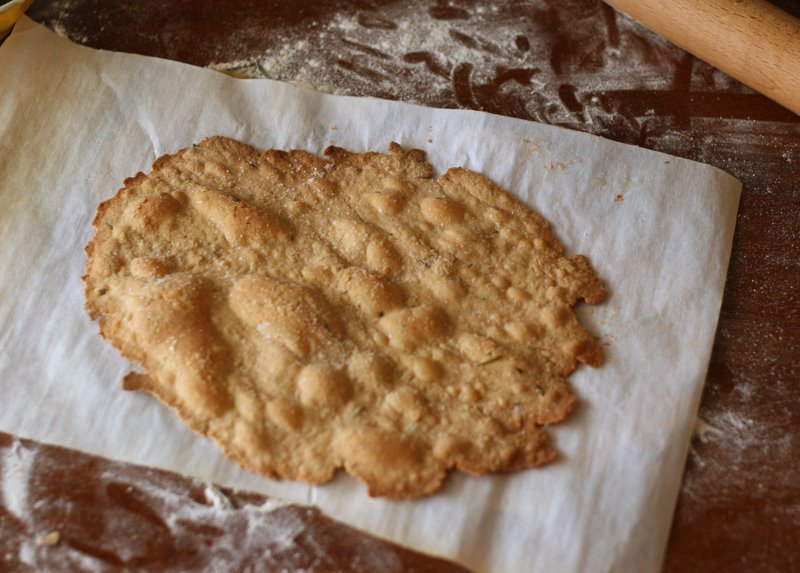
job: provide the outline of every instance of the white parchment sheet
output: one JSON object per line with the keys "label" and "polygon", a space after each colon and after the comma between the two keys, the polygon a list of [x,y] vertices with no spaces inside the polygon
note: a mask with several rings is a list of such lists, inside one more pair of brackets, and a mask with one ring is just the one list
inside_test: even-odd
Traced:
{"label": "white parchment sheet", "polygon": [[[657,571],[660,567],[718,319],[741,184],[716,168],[562,129],[471,111],[438,110],[386,101],[325,95],[267,80],[239,80],[211,71],[153,58],[97,51],[72,44],[24,18],[0,52],[0,430],[113,458],[173,470],[223,484],[317,505],[334,517],[406,545],[455,560],[476,571],[493,573]],[[424,150],[439,174],[451,166],[463,166],[484,173],[549,219],[568,253],[586,253],[612,293],[605,305],[579,307],[582,320],[606,345],[607,363],[598,370],[582,367],[570,378],[580,403],[565,423],[550,429],[563,458],[543,469],[479,478],[453,474],[440,494],[422,500],[393,502],[369,498],[360,482],[343,475],[324,487],[272,481],[239,470],[209,441],[192,434],[174,414],[147,394],[122,392],[119,379],[131,367],[106,343],[84,313],[81,277],[96,204],[114,194],[126,177],[148,170],[155,158],[218,133],[264,148],[305,148],[319,153],[332,142],[355,151],[385,150],[391,140]]]}

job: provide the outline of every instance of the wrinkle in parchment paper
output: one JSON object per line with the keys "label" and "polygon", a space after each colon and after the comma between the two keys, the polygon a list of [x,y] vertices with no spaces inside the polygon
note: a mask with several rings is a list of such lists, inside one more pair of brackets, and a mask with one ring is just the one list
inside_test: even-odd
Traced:
{"label": "wrinkle in parchment paper", "polygon": [[[175,470],[221,484],[258,491],[292,501],[313,502],[334,517],[422,551],[448,557],[478,571],[654,571],[660,566],[717,323],[741,184],[716,168],[558,128],[476,112],[431,109],[394,102],[325,95],[266,80],[236,80],[218,73],[158,59],[97,51],[73,45],[25,18],[0,50],[0,199],[0,365],[0,430],[109,457]],[[323,487],[272,481],[241,471],[208,441],[191,433],[172,412],[147,395],[120,391],[120,378],[130,367],[101,337],[82,309],[83,247],[92,234],[90,225],[97,203],[113,195],[126,177],[148,170],[154,158],[219,133],[264,148],[303,148],[319,153],[331,143],[357,151],[386,149],[390,141],[423,149],[438,172],[460,165],[483,173],[547,217],[569,254],[585,253],[612,293],[607,304],[579,309],[582,322],[603,341],[608,362],[599,370],[580,368],[570,379],[580,403],[565,423],[550,429],[562,459],[543,469],[479,478],[453,474],[440,494],[418,501],[369,500],[362,484],[344,475]]]}

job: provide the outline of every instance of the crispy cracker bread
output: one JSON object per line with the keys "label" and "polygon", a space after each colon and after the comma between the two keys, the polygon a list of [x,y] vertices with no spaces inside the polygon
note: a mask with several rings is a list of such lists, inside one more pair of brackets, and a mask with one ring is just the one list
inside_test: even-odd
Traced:
{"label": "crispy cracker bread", "polygon": [[598,367],[604,358],[597,342],[577,320],[571,308],[580,298],[591,304],[603,302],[607,292],[584,256],[566,256],[544,219],[479,174],[455,167],[436,180],[423,152],[391,144],[389,153],[353,153],[331,146],[324,159],[304,151],[259,150],[228,138],[214,137],[156,161],[151,172],[128,179],[117,195],[98,206],[84,279],[87,311],[99,323],[101,335],[143,369],[124,378],[125,389],[149,391],[174,409],[194,431],[210,437],[243,467],[270,477],[325,483],[341,466],[367,484],[371,496],[412,497],[436,492],[451,467],[473,474],[518,470],[546,464],[556,457],[545,428],[564,419],[575,401],[566,381],[578,361]]}

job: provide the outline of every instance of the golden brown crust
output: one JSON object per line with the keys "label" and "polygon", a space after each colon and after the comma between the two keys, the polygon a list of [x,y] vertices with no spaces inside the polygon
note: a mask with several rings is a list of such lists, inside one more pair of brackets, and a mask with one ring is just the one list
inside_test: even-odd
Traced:
{"label": "golden brown crust", "polygon": [[101,334],[144,371],[126,376],[123,388],[148,391],[176,410],[192,429],[213,439],[243,467],[270,476],[324,484],[340,466],[367,483],[371,496],[410,497],[434,493],[452,467],[474,474],[524,469],[549,462],[557,456],[544,428],[565,418],[575,402],[565,379],[579,361],[598,367],[603,351],[571,311],[579,299],[594,304],[606,298],[604,287],[582,255],[566,257],[545,220],[479,174],[455,167],[436,180],[423,152],[391,144],[389,153],[353,153],[335,146],[325,150],[326,160],[303,151],[259,150],[227,138],[215,137],[156,161],[152,173],[127,179],[115,197],[98,205],[84,278],[87,311],[100,325]]}

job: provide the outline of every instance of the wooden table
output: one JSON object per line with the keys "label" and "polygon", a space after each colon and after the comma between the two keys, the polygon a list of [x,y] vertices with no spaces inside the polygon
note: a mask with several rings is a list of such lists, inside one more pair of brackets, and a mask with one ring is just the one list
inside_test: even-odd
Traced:
{"label": "wooden table", "polygon": [[[412,101],[431,106],[470,108],[567,127],[716,165],[744,182],[727,285],[696,436],[688,462],[663,570],[668,571],[783,572],[800,570],[800,240],[800,118],[631,22],[598,0],[536,0],[395,2],[382,0],[175,2],[155,0],[38,0],[28,14],[63,35],[88,46],[164,57],[253,77],[265,77],[308,84],[323,91]],[[788,0],[777,3],[800,17],[800,3]]]}

